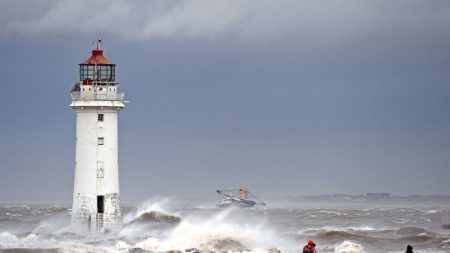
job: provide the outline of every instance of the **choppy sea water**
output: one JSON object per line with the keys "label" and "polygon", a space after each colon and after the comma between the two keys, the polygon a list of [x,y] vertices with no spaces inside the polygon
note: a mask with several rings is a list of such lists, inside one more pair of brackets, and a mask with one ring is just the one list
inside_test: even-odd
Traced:
{"label": "choppy sea water", "polygon": [[276,248],[283,252],[301,252],[301,248],[310,238],[316,242],[318,252],[404,252],[408,244],[413,245],[415,252],[450,252],[450,231],[446,225],[450,223],[450,203],[415,202],[399,203],[377,201],[369,203],[334,203],[293,200],[277,200],[269,201],[267,206],[249,209],[228,208],[224,209],[216,208],[213,203],[198,201],[185,201],[166,199],[154,199],[135,205],[123,205],[124,225],[110,230],[86,232],[83,228],[70,225],[70,206],[49,204],[0,204],[0,252],[148,252],[187,251],[194,248],[201,251],[230,252],[266,252],[270,249]]}

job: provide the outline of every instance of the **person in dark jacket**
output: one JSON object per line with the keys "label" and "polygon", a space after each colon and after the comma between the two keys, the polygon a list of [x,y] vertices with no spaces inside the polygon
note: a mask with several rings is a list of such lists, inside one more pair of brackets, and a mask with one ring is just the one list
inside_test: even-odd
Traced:
{"label": "person in dark jacket", "polygon": [[407,245],[407,248],[405,253],[415,253],[413,251],[413,247],[411,245]]}
{"label": "person in dark jacket", "polygon": [[311,240],[309,240],[307,245],[305,245],[303,249],[303,253],[316,253],[315,246],[316,246],[314,242]]}

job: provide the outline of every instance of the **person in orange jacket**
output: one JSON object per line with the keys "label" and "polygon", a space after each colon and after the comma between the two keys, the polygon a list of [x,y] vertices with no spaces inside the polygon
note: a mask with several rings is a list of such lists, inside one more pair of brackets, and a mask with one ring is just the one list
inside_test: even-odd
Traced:
{"label": "person in orange jacket", "polygon": [[316,246],[314,242],[311,240],[309,240],[307,245],[305,245],[303,249],[303,253],[316,253],[315,246]]}

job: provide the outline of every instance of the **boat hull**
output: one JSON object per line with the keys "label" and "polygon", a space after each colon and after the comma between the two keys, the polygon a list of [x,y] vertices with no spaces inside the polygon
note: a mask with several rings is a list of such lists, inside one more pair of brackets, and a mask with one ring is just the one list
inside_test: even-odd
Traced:
{"label": "boat hull", "polygon": [[216,205],[221,208],[232,207],[246,208],[250,208],[256,205],[256,202],[251,200],[244,200],[246,199],[238,200],[224,199],[222,200],[217,202]]}

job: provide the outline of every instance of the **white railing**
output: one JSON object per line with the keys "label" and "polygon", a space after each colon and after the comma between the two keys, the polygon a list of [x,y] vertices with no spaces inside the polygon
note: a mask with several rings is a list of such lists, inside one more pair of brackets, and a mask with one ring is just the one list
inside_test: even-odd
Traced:
{"label": "white railing", "polygon": [[125,93],[121,92],[113,91],[81,91],[83,92],[77,91],[72,91],[70,94],[73,101],[123,101],[123,100]]}

